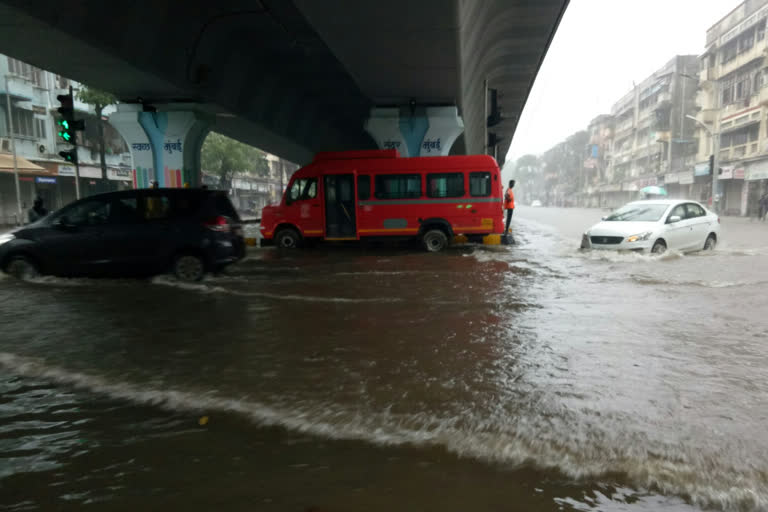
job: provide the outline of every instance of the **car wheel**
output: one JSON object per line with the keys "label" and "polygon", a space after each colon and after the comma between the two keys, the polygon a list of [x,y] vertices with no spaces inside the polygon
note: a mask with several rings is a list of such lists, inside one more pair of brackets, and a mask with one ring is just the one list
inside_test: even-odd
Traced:
{"label": "car wheel", "polygon": [[651,250],[652,255],[653,254],[660,254],[664,253],[667,249],[667,247],[666,243],[662,240],[657,240],[654,244]]}
{"label": "car wheel", "polygon": [[707,239],[704,245],[704,250],[707,251],[711,251],[715,249],[717,244],[717,242],[716,238],[714,234],[710,234]]}
{"label": "car wheel", "polygon": [[20,255],[12,257],[6,266],[5,271],[10,275],[19,279],[28,279],[33,278],[39,275],[39,270],[36,264],[32,260],[25,256]]}
{"label": "car wheel", "polygon": [[173,267],[173,273],[180,281],[189,282],[196,282],[201,280],[205,273],[205,264],[201,257],[193,254],[182,254],[175,259]]}
{"label": "car wheel", "polygon": [[277,247],[287,249],[294,249],[299,247],[301,242],[301,236],[295,229],[289,228],[283,228],[276,233],[275,240]]}
{"label": "car wheel", "polygon": [[448,239],[445,233],[439,229],[432,229],[423,234],[422,240],[423,244],[427,252],[439,252],[446,248],[448,244]]}

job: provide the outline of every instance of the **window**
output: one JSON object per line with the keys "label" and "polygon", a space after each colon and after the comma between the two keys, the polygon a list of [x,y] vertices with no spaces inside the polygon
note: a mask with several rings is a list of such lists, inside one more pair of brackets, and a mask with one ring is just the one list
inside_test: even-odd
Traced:
{"label": "window", "polygon": [[465,195],[464,184],[464,173],[444,173],[440,174],[427,174],[427,193],[428,197],[440,198],[451,197],[461,197]]}
{"label": "window", "polygon": [[685,218],[693,218],[705,216],[704,210],[698,205],[691,203],[686,203],[685,207],[687,214]]}
{"label": "window", "polygon": [[379,175],[375,176],[375,197],[378,199],[389,199],[412,198],[421,197],[422,193],[421,188],[421,176],[417,174],[410,174],[406,175]]}
{"label": "window", "polygon": [[144,214],[145,219],[150,220],[160,220],[169,218],[171,214],[171,203],[169,197],[163,194],[151,193],[146,198],[146,204]]}
{"label": "window", "polygon": [[[214,206],[216,214],[225,216],[234,219],[239,219],[238,215],[232,203],[225,193],[215,193]],[[199,206],[195,198],[190,198],[185,194],[181,194],[176,199],[176,209],[179,214],[192,214],[197,210]]]}
{"label": "window", "polygon": [[666,223],[670,223],[670,221],[671,217],[676,216],[677,216],[681,219],[685,219],[686,217],[685,205],[677,205],[672,211],[667,219]]}
{"label": "window", "polygon": [[370,198],[370,185],[371,183],[370,176],[366,175],[361,175],[357,177],[358,183],[358,200],[366,200]]}
{"label": "window", "polygon": [[15,135],[23,137],[35,137],[34,126],[34,117],[32,111],[15,108],[12,110],[13,130]]}
{"label": "window", "polygon": [[109,206],[109,219],[110,223],[119,224],[135,223],[139,221],[140,219],[138,211],[138,202],[136,197],[129,197],[113,200]]}
{"label": "window", "polygon": [[469,174],[470,196],[475,197],[483,197],[491,195],[491,174],[488,172],[473,172]]}
{"label": "window", "polygon": [[762,41],[765,37],[765,30],[766,22],[767,21],[763,20],[762,21],[758,23],[756,30],[756,37],[757,41]]}
{"label": "window", "polygon": [[8,67],[10,74],[20,76],[32,82],[37,85],[41,85],[41,73],[39,69],[24,62],[8,57]]}
{"label": "window", "polygon": [[305,178],[295,180],[290,189],[289,196],[290,201],[305,200],[315,198],[317,195],[317,178]]}
{"label": "window", "polygon": [[764,80],[764,76],[762,70],[760,70],[754,74],[754,92],[758,92],[761,88],[763,84]]}
{"label": "window", "polygon": [[81,202],[63,210],[57,217],[60,219],[66,217],[69,224],[76,226],[89,226],[106,224],[109,217],[109,203],[103,200],[97,199],[92,199]]}
{"label": "window", "polygon": [[45,119],[35,118],[35,137],[39,139],[46,139],[46,124]]}

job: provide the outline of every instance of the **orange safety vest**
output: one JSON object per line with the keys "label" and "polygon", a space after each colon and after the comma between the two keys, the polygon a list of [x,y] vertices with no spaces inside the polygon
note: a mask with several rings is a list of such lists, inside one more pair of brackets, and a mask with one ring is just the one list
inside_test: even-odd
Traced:
{"label": "orange safety vest", "polygon": [[514,209],[515,207],[513,190],[510,188],[508,188],[505,195],[504,208],[507,209]]}

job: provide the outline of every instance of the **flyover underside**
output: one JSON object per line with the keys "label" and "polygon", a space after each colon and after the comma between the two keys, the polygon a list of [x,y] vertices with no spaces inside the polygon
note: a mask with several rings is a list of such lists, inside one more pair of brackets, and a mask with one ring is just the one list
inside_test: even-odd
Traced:
{"label": "flyover underside", "polygon": [[216,130],[298,163],[307,162],[315,151],[372,148],[376,143],[362,130],[371,107],[401,105],[412,100],[423,105],[456,105],[464,119],[465,133],[456,144],[472,154],[485,152],[485,80],[501,92],[504,121],[493,129],[504,138],[498,155],[505,154],[528,92],[567,0],[489,0],[421,1],[393,0],[385,5],[371,0],[281,1],[274,0],[170,1],[117,1],[85,0],[64,4],[50,0],[0,0],[0,16],[5,22],[0,34],[0,51],[90,85],[114,92],[122,101],[135,102],[140,98],[152,104],[197,103],[200,110],[216,116]]}

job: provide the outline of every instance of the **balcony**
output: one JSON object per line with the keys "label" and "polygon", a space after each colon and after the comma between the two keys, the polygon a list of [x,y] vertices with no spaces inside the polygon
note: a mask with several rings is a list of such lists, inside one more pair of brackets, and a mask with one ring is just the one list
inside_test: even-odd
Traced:
{"label": "balcony", "polygon": [[748,63],[756,59],[763,58],[766,56],[766,50],[768,47],[768,38],[765,38],[761,41],[757,41],[752,48],[738,55],[733,59],[724,64],[718,65],[718,70],[717,77],[711,77],[716,78],[722,77],[738,69]]}
{"label": "balcony", "polygon": [[756,140],[748,143],[728,148],[724,148],[720,150],[719,159],[722,162],[726,162],[756,156],[759,152],[759,144]]}

